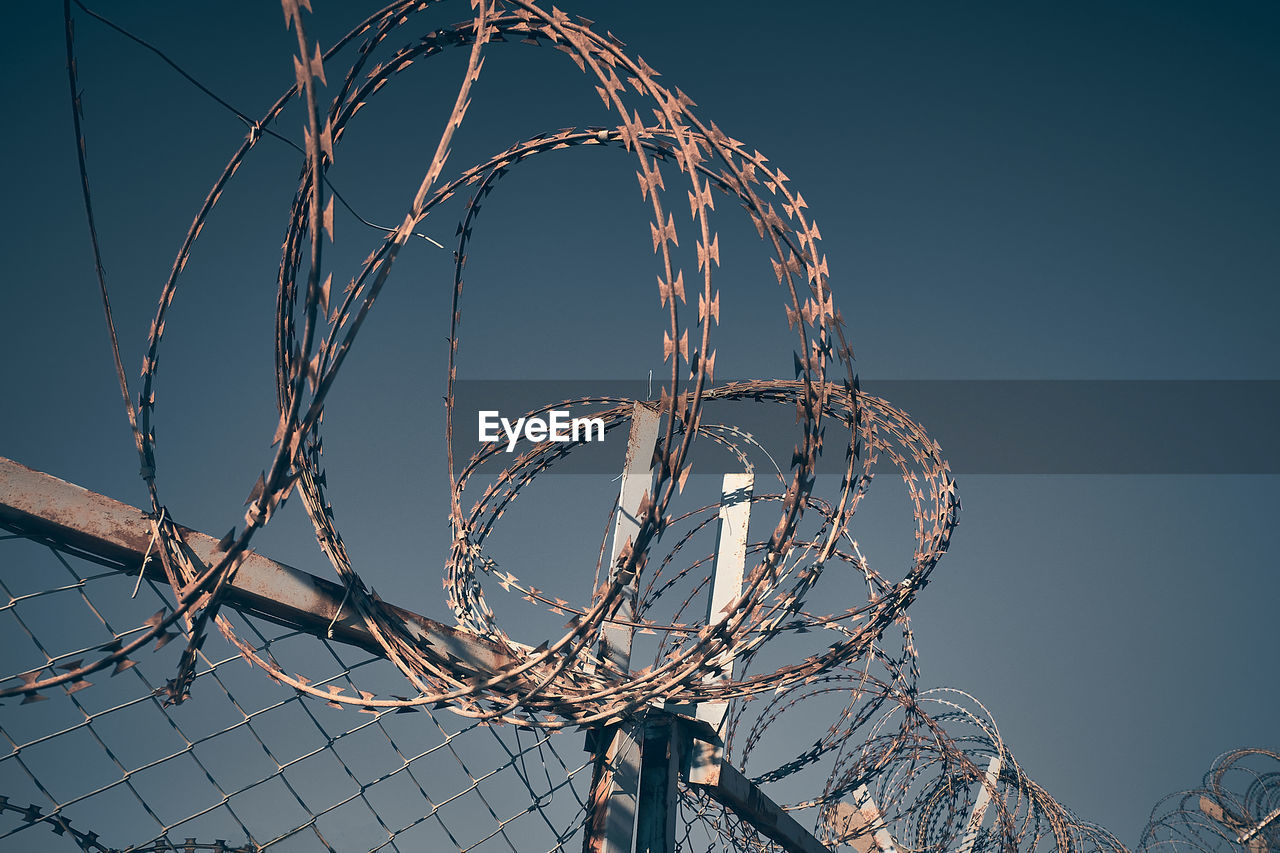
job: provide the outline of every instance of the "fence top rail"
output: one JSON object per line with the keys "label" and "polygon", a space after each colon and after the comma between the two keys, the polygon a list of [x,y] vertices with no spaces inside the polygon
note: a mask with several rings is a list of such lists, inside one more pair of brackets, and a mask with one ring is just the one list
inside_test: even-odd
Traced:
{"label": "fence top rail", "polygon": [[[143,563],[153,532],[147,512],[0,456],[0,526],[29,537],[70,547],[90,558],[119,567],[133,575]],[[332,628],[332,639],[381,655],[385,653],[353,613],[339,614],[344,591],[341,585],[250,551],[228,588],[227,603],[237,609],[281,624],[323,636]],[[518,663],[504,649],[482,637],[443,624],[394,605],[383,603],[421,640],[481,674],[495,672]],[[209,563],[216,552],[217,539],[201,532],[183,528],[187,544],[199,559]],[[163,581],[165,576],[156,560],[145,566],[147,575]]]}

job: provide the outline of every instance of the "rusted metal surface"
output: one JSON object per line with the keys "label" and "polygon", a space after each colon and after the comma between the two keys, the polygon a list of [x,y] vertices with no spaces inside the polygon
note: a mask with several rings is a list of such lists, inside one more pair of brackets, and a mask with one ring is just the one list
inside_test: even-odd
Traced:
{"label": "rusted metal surface", "polygon": [[584,853],[632,853],[635,837],[640,785],[644,727],[641,721],[629,720],[624,723],[595,732],[588,738],[594,757],[592,782],[589,791],[588,808],[582,847]]}
{"label": "rusted metal surface", "polygon": [[[151,527],[147,515],[139,509],[0,457],[0,526],[32,538],[68,545],[83,553],[136,573],[151,543]],[[353,613],[336,618],[343,595],[342,586],[255,553],[248,553],[228,588],[227,602],[238,609],[323,636],[332,624],[332,638],[379,655],[384,650]],[[415,630],[416,635],[443,657],[451,656],[475,673],[489,674],[513,663],[504,651],[480,638],[387,603],[386,607]],[[180,528],[194,558],[208,565],[218,557],[218,539],[194,530]],[[147,565],[147,575],[163,582],[167,580],[158,560],[153,558]]]}
{"label": "rusted metal surface", "polygon": [[851,846],[857,853],[870,853],[877,849],[872,831],[868,828],[878,819],[878,811],[870,815],[862,808],[856,807],[845,802],[836,803],[831,816],[834,844]]}
{"label": "rusted metal surface", "polygon": [[853,798],[856,805],[856,813],[860,820],[859,832],[863,834],[864,842],[870,841],[870,846],[878,853],[897,853],[898,847],[886,826],[883,816],[866,786],[861,786],[853,792]]}
{"label": "rusted metal surface", "polygon": [[854,790],[851,796],[854,804],[843,802],[836,803],[830,817],[833,843],[837,845],[848,845],[859,853],[897,853],[897,847],[885,825],[884,818],[865,784]]}

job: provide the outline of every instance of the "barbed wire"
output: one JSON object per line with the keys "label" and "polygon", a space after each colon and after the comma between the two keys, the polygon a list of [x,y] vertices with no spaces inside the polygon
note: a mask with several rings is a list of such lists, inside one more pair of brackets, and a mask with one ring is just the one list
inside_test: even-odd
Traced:
{"label": "barbed wire", "polygon": [[[369,16],[325,50],[309,33],[307,0],[283,0],[285,26],[296,41],[295,81],[260,118],[251,119],[183,71],[171,58],[75,1],[75,6],[154,52],[248,127],[248,133],[206,195],[174,258],[150,328],[136,399],[121,365],[90,192],[70,1],[65,4],[67,57],[82,187],[113,355],[148,494],[153,549],[168,585],[146,580],[161,608],[131,629],[117,630],[104,605],[123,568],[83,575],[67,548],[49,548],[73,580],[10,596],[3,613],[37,652],[0,681],[0,695],[31,704],[58,694],[83,717],[61,730],[25,737],[3,730],[12,748],[0,768],[19,768],[53,811],[0,796],[0,813],[18,820],[0,839],[45,826],[87,850],[115,853],[66,816],[80,805],[126,790],[158,831],[132,851],[190,850],[257,851],[306,835],[334,851],[320,824],[349,805],[365,808],[380,838],[369,849],[394,848],[428,826],[460,851],[517,847],[508,828],[538,822],[554,852],[581,833],[587,809],[578,763],[556,751],[565,730],[610,726],[648,705],[728,703],[724,756],[762,786],[826,777],[783,807],[808,818],[832,848],[884,831],[910,853],[1055,850],[1126,853],[1111,833],[1078,819],[1021,770],[982,703],[957,690],[920,691],[918,657],[907,611],[949,546],[961,506],[942,448],[905,411],[860,390],[817,229],[803,197],[764,155],[698,116],[693,100],[590,21],[526,0],[472,0],[470,19],[442,27],[423,22],[437,2],[400,0]],[[575,450],[574,445],[528,441],[512,457],[489,445],[455,465],[455,431],[464,275],[484,204],[514,168],[542,155],[590,146],[618,149],[635,159],[642,202],[649,205],[666,374],[656,402],[601,396],[557,400],[526,412],[588,411],[615,435],[628,425],[639,403],[663,417],[651,482],[636,514],[638,529],[590,593],[570,601],[537,588],[526,566],[501,566],[486,547],[515,500]],[[426,642],[367,585],[339,530],[325,472],[320,428],[328,395],[407,243],[447,201],[467,197],[454,248],[443,449],[450,477],[450,551],[442,572],[444,599],[460,627],[493,643],[513,663],[482,674]],[[163,498],[155,450],[159,358],[173,301],[201,233],[233,179],[264,139],[284,140],[303,154],[278,268],[274,350],[277,421],[269,460],[249,489],[243,526],[226,534],[209,566],[197,560]],[[449,116],[399,226],[378,227],[350,208],[327,178],[354,119],[409,67],[454,49],[468,58]],[[345,593],[338,611],[353,614],[380,652],[352,665],[323,637],[276,632],[221,605],[253,538],[296,491]],[[511,43],[554,48],[575,62],[617,124],[566,128],[526,138],[450,176],[445,170],[489,50]],[[761,240],[784,301],[793,376],[717,383],[715,374],[722,288],[715,200],[726,196],[744,210]],[[778,484],[749,496],[753,518],[769,535],[746,543],[751,564],[741,591],[718,616],[699,618],[715,556],[699,550],[722,504],[681,505],[698,442],[727,450],[742,470],[774,472]],[[1231,754],[1207,776],[1197,818],[1186,793],[1171,812],[1154,817],[1140,847],[1229,839],[1253,853],[1275,849],[1276,771],[1260,772],[1241,794],[1230,793],[1222,780],[1245,759],[1276,754],[1254,749]],[[851,525],[880,467],[892,467],[910,499],[914,547],[904,566],[873,566],[860,551]],[[684,788],[679,849],[773,850],[777,845],[704,794]],[[110,782],[76,793],[57,793],[29,755],[44,743],[67,742],[83,733],[112,765]],[[138,767],[120,759],[99,729],[109,717],[156,709],[186,745]],[[134,781],[142,770],[188,762],[217,793],[177,820],[161,816]],[[324,247],[335,242],[334,199],[383,235],[339,292]],[[703,422],[710,406],[794,409],[796,438],[789,459],[733,422]],[[196,748],[248,732],[275,767],[239,785],[224,784]],[[277,757],[254,723],[287,705],[320,731],[325,745],[298,758]],[[24,611],[73,594],[98,618],[97,638],[48,637]],[[320,753],[333,758],[356,792],[308,803],[287,772]],[[820,702],[837,706],[830,726],[802,748],[764,749],[787,715]],[[239,717],[199,737],[185,735],[177,712],[197,686],[225,699]],[[623,670],[597,654],[607,624],[655,636],[648,666]],[[566,622],[559,637],[534,645],[520,640],[524,624],[493,607],[496,589]],[[271,832],[240,812],[262,787],[278,781],[304,817]],[[222,673],[236,659],[263,670],[280,696],[250,711],[236,700]],[[341,756],[342,741],[376,730],[397,758],[372,781]],[[96,712],[79,697],[93,673],[143,679],[135,696]],[[386,820],[369,791],[387,783],[411,785],[424,809],[400,822]],[[402,749],[386,719],[425,712],[441,739],[426,750]],[[468,781],[441,801],[413,765],[455,757]],[[246,839],[242,846],[169,836],[215,812]],[[508,813],[485,798],[485,783],[516,778],[528,804]],[[366,712],[370,719],[333,734],[315,714],[319,706]],[[478,771],[459,752],[485,730],[502,753]],[[300,146],[272,127],[297,98],[307,124]],[[839,486],[826,496],[815,492],[818,462],[838,456]],[[480,820],[460,831],[441,811],[464,797]],[[687,198],[696,264],[675,221]],[[445,725],[433,710],[444,708],[470,721],[462,729]],[[215,633],[231,645],[217,661],[204,648]],[[143,675],[154,663],[173,667],[163,684]],[[828,584],[845,596],[814,594]]]}
{"label": "barbed wire", "polygon": [[1171,853],[1185,850],[1210,852],[1271,853],[1280,849],[1280,753],[1261,748],[1231,750],[1218,757],[1204,776],[1201,787],[1171,794],[1160,801],[1154,809],[1137,848],[1142,853]]}
{"label": "barbed wire", "polygon": [[[887,404],[876,403],[877,427],[895,435],[923,467],[933,505],[916,511],[933,526],[920,532],[917,560],[904,579],[845,612],[799,619],[799,626],[843,624],[844,635],[824,654],[751,678],[707,680],[729,656],[747,658],[800,613],[805,596],[837,549],[867,475],[860,467],[861,444],[877,430],[863,430],[850,349],[833,303],[817,227],[805,217],[803,199],[763,156],[698,119],[688,96],[662,87],[647,64],[626,54],[617,39],[592,32],[589,22],[526,3],[473,3],[473,20],[429,32],[370,68],[373,51],[432,3],[395,3],[365,21],[324,54],[306,35],[303,10],[286,1],[284,18],[298,39],[297,82],[252,129],[206,198],[175,260],[151,328],[136,411],[129,406],[152,506],[155,548],[178,602],[126,645],[77,668],[6,688],[13,695],[84,680],[182,623],[188,636],[186,654],[168,688],[170,702],[186,699],[195,655],[210,624],[237,643],[230,621],[219,619],[220,602],[253,534],[297,487],[325,552],[346,587],[345,601],[419,693],[407,699],[329,694],[323,699],[368,708],[448,704],[463,715],[552,728],[607,723],[655,699],[706,701],[777,690],[861,656],[910,602],[947,545],[958,507],[946,464],[918,427]],[[426,648],[370,594],[349,558],[326,492],[318,427],[325,397],[407,238],[441,201],[474,184],[459,233],[449,354],[446,441],[452,475],[452,426],[463,270],[480,202],[501,175],[529,156],[584,144],[617,144],[637,156],[642,197],[653,205],[653,250],[659,257],[659,296],[669,321],[662,349],[671,374],[656,407],[667,417],[651,491],[640,508],[640,529],[592,600],[573,608],[568,632],[533,652],[496,623],[478,579],[485,537],[519,490],[564,453],[548,444],[530,448],[493,479],[486,495],[464,514],[462,493],[483,452],[452,481],[454,544],[446,569],[446,597],[461,625],[492,637],[519,662],[479,680]],[[156,372],[167,316],[192,247],[231,177],[291,98],[304,98],[308,120],[306,158],[293,204],[280,267],[276,349],[279,420],[273,459],[251,491],[243,530],[229,535],[214,566],[194,565],[161,499],[155,470],[154,427]],[[632,579],[644,571],[653,544],[673,520],[667,509],[688,478],[704,400],[748,398],[793,404],[801,424],[780,503],[781,514],[732,613],[666,647],[668,657],[637,673],[600,666],[592,652]],[[351,119],[384,84],[410,64],[455,45],[469,49],[468,66],[451,115],[402,226],[387,235],[331,307],[331,276],[322,281],[321,246],[333,238],[332,199],[326,205],[324,175]],[[440,182],[452,135],[461,123],[488,43],[517,37],[527,44],[553,44],[596,80],[602,100],[622,121],[617,127],[547,134],[512,147],[450,181]],[[742,204],[774,256],[773,269],[790,302],[786,317],[797,335],[796,380],[734,384],[713,390],[715,355],[710,336],[719,319],[720,293],[712,283],[720,246],[711,223],[713,185]],[[840,495],[828,504],[822,537],[802,544],[795,537],[811,493],[828,417],[851,428]],[[688,181],[701,281],[696,321],[684,317],[685,279],[672,251],[679,239],[673,216],[665,212],[661,165],[674,163]],[[323,114],[317,94],[341,49],[363,38]],[[314,692],[306,677],[278,669],[243,643],[243,655],[295,689]],[[642,124],[625,91],[628,84],[653,108],[657,124]],[[602,413],[611,428],[629,416],[626,404]],[[828,379],[828,365],[840,366],[843,380]],[[67,44],[76,91],[70,23]],[[87,166],[80,169],[88,200]]]}

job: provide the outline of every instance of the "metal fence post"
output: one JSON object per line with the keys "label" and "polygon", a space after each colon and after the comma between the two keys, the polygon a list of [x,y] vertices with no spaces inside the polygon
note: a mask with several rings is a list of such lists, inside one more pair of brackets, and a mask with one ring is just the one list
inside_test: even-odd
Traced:
{"label": "metal fence post", "polygon": [[[641,778],[641,752],[645,737],[643,722],[632,720],[596,733],[589,745],[595,755],[588,807],[589,815],[583,846],[585,853],[633,853]],[[636,402],[633,411],[609,562],[611,580],[617,570],[617,560],[624,546],[635,537],[640,528],[638,513],[645,496],[652,487],[652,462],[660,421],[660,412]],[[628,624],[606,622],[603,628],[602,657],[624,671],[629,668],[633,630]],[[616,612],[620,621],[627,622],[633,615],[634,581]]]}

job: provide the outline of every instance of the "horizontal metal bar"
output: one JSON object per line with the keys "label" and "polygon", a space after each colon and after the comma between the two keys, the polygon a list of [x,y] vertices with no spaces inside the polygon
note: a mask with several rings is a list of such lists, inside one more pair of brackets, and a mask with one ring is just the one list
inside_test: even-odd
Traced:
{"label": "horizontal metal bar", "polygon": [[829,849],[733,766],[723,759],[720,747],[708,739],[708,734],[716,737],[706,722],[681,717],[686,763],[686,782],[691,786],[701,789],[713,799],[731,810],[755,829],[791,853],[830,853]]}
{"label": "horizontal metal bar", "polygon": [[[0,456],[0,526],[19,534],[65,548],[136,575],[151,541],[151,525],[145,512]],[[225,601],[236,610],[265,618],[283,625],[323,636],[333,621],[333,639],[382,656],[383,650],[356,616],[347,611],[334,623],[343,599],[344,587],[251,551],[236,572]],[[382,603],[435,651],[480,674],[491,673],[517,663],[504,649],[479,636],[440,623],[394,605]],[[217,539],[200,532],[182,527],[187,542],[197,558],[207,564],[215,563]],[[164,573],[155,559],[147,567],[147,576],[165,582]]]}

